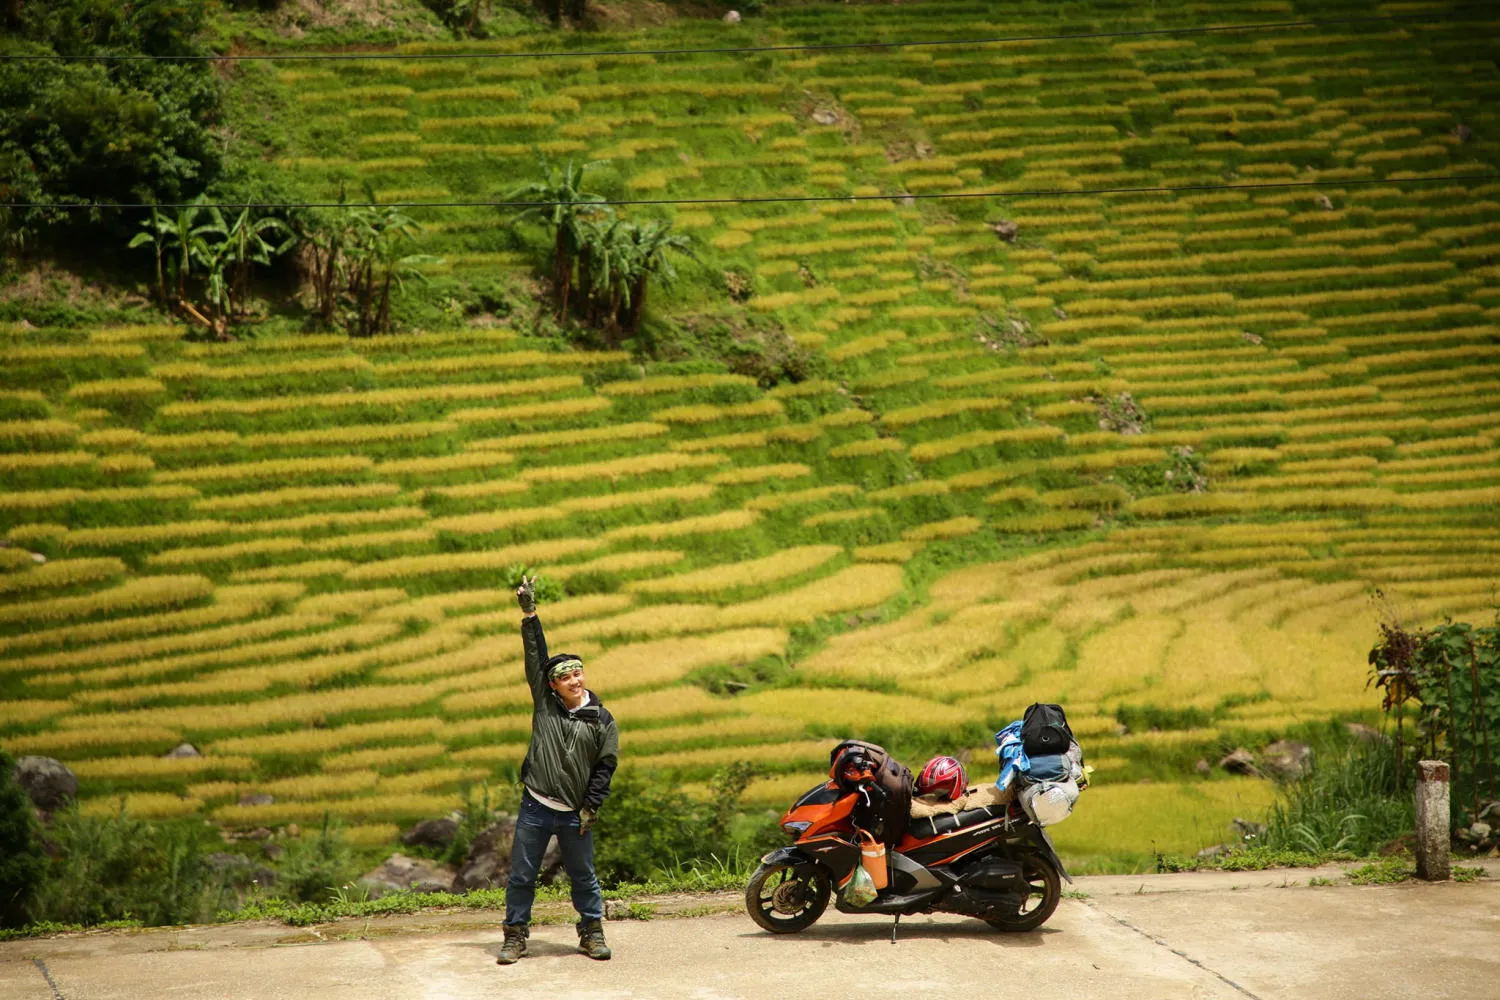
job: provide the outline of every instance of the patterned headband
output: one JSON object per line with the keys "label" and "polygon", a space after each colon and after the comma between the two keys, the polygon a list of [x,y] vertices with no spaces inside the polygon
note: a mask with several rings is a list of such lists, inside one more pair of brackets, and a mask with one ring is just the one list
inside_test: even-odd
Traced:
{"label": "patterned headband", "polygon": [[583,670],[583,665],[581,660],[575,658],[561,661],[553,665],[549,671],[549,680],[556,680],[571,673],[576,670]]}

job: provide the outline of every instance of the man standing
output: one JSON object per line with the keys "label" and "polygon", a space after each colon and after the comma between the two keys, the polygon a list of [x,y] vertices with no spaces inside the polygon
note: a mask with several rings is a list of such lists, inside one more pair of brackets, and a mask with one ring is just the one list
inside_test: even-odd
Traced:
{"label": "man standing", "polygon": [[525,955],[537,875],[550,837],[556,835],[571,886],[572,902],[578,913],[579,952],[599,961],[612,957],[603,932],[603,899],[595,871],[591,827],[608,793],[619,755],[618,729],[611,714],[584,684],[583,664],[578,657],[567,653],[549,656],[545,636],[536,612],[535,578],[524,578],[516,593],[523,614],[522,631],[526,674],[534,702],[531,741],[520,772],[524,789],[516,825],[507,890],[503,945],[497,960],[502,965],[514,963]]}

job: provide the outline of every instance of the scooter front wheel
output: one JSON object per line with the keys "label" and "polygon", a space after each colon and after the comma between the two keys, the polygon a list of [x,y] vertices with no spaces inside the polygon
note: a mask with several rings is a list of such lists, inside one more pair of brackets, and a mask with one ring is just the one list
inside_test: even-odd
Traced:
{"label": "scooter front wheel", "polygon": [[762,864],[751,877],[746,892],[746,910],[757,925],[774,933],[795,933],[812,925],[825,911],[831,895],[831,886],[827,873],[819,866],[803,866],[800,871],[792,865],[782,864]]}

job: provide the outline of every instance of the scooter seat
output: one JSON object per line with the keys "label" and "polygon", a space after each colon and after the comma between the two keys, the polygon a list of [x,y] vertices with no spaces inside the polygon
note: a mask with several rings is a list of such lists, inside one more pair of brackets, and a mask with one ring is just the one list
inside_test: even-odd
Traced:
{"label": "scooter seat", "polygon": [[962,828],[1005,816],[1008,808],[1008,804],[997,804],[992,806],[963,810],[953,814],[939,814],[927,817],[913,818],[909,821],[907,831],[909,835],[919,840],[923,840],[949,833]]}

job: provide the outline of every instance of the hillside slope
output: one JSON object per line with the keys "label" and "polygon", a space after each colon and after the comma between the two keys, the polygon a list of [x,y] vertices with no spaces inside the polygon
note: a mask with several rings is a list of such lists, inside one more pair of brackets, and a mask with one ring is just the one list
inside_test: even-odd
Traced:
{"label": "hillside slope", "polygon": [[[1447,19],[1436,3],[1431,20],[1245,33],[779,54],[341,62],[243,68],[284,129],[277,161],[309,197],[370,183],[382,201],[492,200],[530,175],[534,151],[598,161],[602,188],[636,199],[888,195],[874,200],[647,208],[700,239],[706,266],[652,306],[699,324],[773,321],[828,374],[770,388],[706,362],[643,366],[628,353],[569,350],[525,327],[477,326],[360,341],[324,334],[185,344],[178,328],[6,331],[0,419],[0,520],[13,547],[0,553],[0,744],[70,759],[96,807],[165,815],[202,811],[233,827],[309,821],[332,811],[378,841],[402,822],[451,808],[458,786],[514,767],[527,735],[509,578],[527,565],[568,592],[544,613],[558,647],[579,651],[624,727],[629,760],[699,778],[736,759],[785,775],[754,790],[774,802],[809,784],[833,733],[870,732],[913,758],[939,747],[977,746],[1033,700],[1064,700],[1101,771],[1094,809],[1061,828],[1079,852],[1107,854],[1121,845],[1110,824],[1149,803],[1183,849],[1220,838],[1216,817],[1266,793],[1222,780],[1144,789],[1124,781],[1181,777],[1219,746],[1362,712],[1374,584],[1415,617],[1487,613],[1497,586],[1500,182],[1414,181],[1497,169],[1494,23]],[[1259,2],[1228,7],[1158,6],[1152,19],[1103,3],[1060,22],[1049,5],[894,8],[801,7],[742,28],[687,23],[598,48],[1048,34],[1332,16],[1323,6]],[[436,271],[461,281],[532,272],[542,255],[479,209],[416,209]],[[904,194],[1165,187],[1216,189],[929,201]],[[751,282],[744,306],[729,301],[723,271]],[[208,750],[203,758],[158,757],[183,738]],[[475,46],[496,54],[545,46],[525,38]]]}

